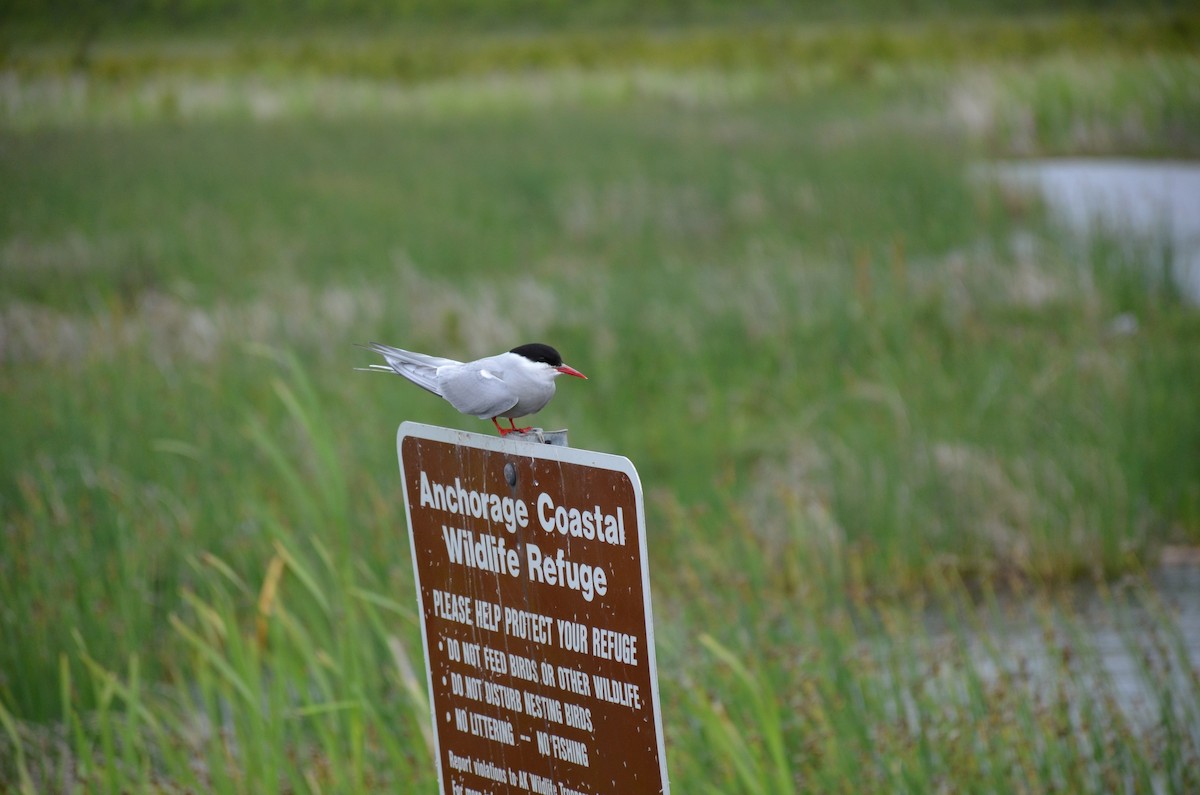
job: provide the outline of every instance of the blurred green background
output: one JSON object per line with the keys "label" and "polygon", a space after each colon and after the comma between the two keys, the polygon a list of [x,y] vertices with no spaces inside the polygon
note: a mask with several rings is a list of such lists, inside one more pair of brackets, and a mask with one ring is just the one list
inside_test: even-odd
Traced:
{"label": "blurred green background", "polygon": [[[537,424],[570,428],[572,445],[629,456],[645,484],[671,782],[677,792],[1194,791],[1200,787],[1200,687],[1172,606],[1153,585],[1162,556],[1187,559],[1200,540],[1200,316],[1165,276],[1171,252],[1128,245],[1116,229],[1079,244],[1034,195],[980,174],[992,162],[1053,156],[1195,158],[1200,152],[1200,16],[1188,3],[908,2],[378,2],[9,2],[0,8],[0,788],[15,791],[434,792],[420,643],[393,442],[403,419],[489,432],[406,382],[353,372],[372,359],[352,344],[372,340],[463,359],[545,340],[591,379],[563,385]],[[1080,581],[1139,661],[1151,718],[1131,719],[1076,603]],[[1052,655],[1040,674],[987,638],[1010,613],[1029,614]]]}

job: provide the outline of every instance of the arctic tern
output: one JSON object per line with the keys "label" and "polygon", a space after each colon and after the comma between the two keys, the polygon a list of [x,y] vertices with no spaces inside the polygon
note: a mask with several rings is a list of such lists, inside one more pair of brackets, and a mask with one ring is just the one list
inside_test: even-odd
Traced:
{"label": "arctic tern", "polygon": [[[535,414],[547,405],[555,393],[555,379],[563,374],[586,379],[584,374],[565,364],[557,349],[542,343],[524,344],[504,353],[468,362],[413,352],[373,342],[364,347],[382,355],[388,365],[375,364],[356,369],[396,373],[446,400],[460,412],[492,421],[502,437],[513,432],[526,432],[531,428],[517,428],[512,418]],[[508,418],[511,428],[505,429],[497,422],[500,417]]]}

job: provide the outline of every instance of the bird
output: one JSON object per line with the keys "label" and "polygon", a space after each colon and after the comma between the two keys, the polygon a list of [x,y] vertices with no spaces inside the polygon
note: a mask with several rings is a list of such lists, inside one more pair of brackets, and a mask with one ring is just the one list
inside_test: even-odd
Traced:
{"label": "bird", "polygon": [[[373,364],[358,370],[396,373],[449,402],[455,408],[464,414],[491,420],[502,437],[512,433],[527,433],[531,428],[518,428],[513,419],[535,414],[547,405],[556,392],[555,379],[562,374],[587,379],[583,373],[565,364],[559,352],[552,346],[542,343],[523,344],[503,353],[467,362],[415,352],[372,342],[362,347],[384,356],[387,365]],[[508,418],[509,428],[502,427],[498,418]]]}

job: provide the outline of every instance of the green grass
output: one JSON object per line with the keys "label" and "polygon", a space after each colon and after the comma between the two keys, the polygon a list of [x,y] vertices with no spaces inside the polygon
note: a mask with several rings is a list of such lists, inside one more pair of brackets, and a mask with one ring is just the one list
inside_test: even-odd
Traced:
{"label": "green grass", "polygon": [[879,68],[992,64],[1062,56],[1115,58],[1194,54],[1200,16],[1185,4],[1168,2],[1154,9],[1140,4],[1110,3],[1104,10],[1058,8],[1051,13],[1033,8],[999,9],[997,14],[945,13],[926,8],[879,8],[867,20],[820,13],[816,8],[775,8],[776,14],[750,15],[735,23],[700,16],[684,24],[654,25],[635,20],[575,25],[538,24],[515,16],[508,24],[471,25],[460,11],[454,23],[415,24],[399,17],[370,23],[312,25],[300,9],[289,9],[284,19],[233,26],[231,30],[204,24],[171,25],[170,36],[154,25],[123,24],[116,19],[89,25],[86,13],[72,16],[73,24],[51,23],[39,34],[17,22],[0,41],[0,66],[26,76],[89,77],[102,81],[161,80],[181,73],[214,78],[233,72],[267,78],[285,76],[288,82],[322,76],[418,84],[432,80],[532,72],[628,70],[632,66],[661,71],[822,70],[852,81],[866,80]]}
{"label": "green grass", "polygon": [[843,23],[864,27],[874,24],[984,22],[995,25],[1008,22],[1035,23],[1047,17],[1113,15],[1162,16],[1191,10],[1184,0],[1108,0],[1101,4],[1081,0],[911,0],[902,4],[879,0],[808,0],[802,3],[761,0],[732,4],[711,0],[586,0],[567,4],[552,0],[410,0],[402,3],[381,3],[376,0],[311,0],[299,6],[247,5],[231,0],[200,0],[166,3],[156,0],[128,0],[98,7],[83,0],[23,0],[3,8],[11,38],[95,38],[114,32],[145,37],[203,31],[237,37],[281,32],[311,36],[312,30],[395,30],[424,33],[503,32],[564,34],[600,30],[686,30],[699,27],[727,27],[735,30],[768,25]]}
{"label": "green grass", "polygon": [[[1137,275],[1145,263],[1112,240],[1079,254],[1031,198],[978,181],[973,166],[983,158],[1045,152],[1193,154],[1200,150],[1195,56],[1170,51],[1120,55],[1084,52],[975,64],[948,73],[935,64],[870,58],[862,71],[807,65],[606,66],[475,76],[468,70],[410,85],[340,71],[263,74],[221,59],[214,74],[191,66],[118,75],[17,70],[0,93],[0,514],[0,778],[20,791],[91,791],[344,792],[433,790],[420,655],[393,440],[402,418],[487,431],[402,381],[353,372],[369,339],[468,358],[534,338],[552,342],[591,380],[566,385],[538,422],[570,429],[573,445],[630,456],[646,487],[671,781],[678,792],[1028,790],[1196,789],[1200,692],[1169,611],[1140,585],[1105,597],[1116,622],[1131,598],[1154,616],[1143,680],[1156,696],[1150,728],[1126,717],[1084,630],[1054,585],[1141,574],[1163,545],[1200,541],[1200,318],[1174,294]],[[970,639],[987,636],[1012,589],[1034,600],[1056,656],[1043,682],[996,648],[972,655]],[[1108,323],[1122,312],[1137,316],[1136,335],[1112,335]]]}

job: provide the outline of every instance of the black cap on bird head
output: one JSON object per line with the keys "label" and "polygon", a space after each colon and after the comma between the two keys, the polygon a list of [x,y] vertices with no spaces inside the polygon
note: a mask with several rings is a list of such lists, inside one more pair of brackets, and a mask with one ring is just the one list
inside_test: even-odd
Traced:
{"label": "black cap on bird head", "polygon": [[542,343],[529,343],[513,348],[510,352],[524,357],[532,361],[544,363],[556,368],[563,365],[563,358],[556,349],[549,345]]}

